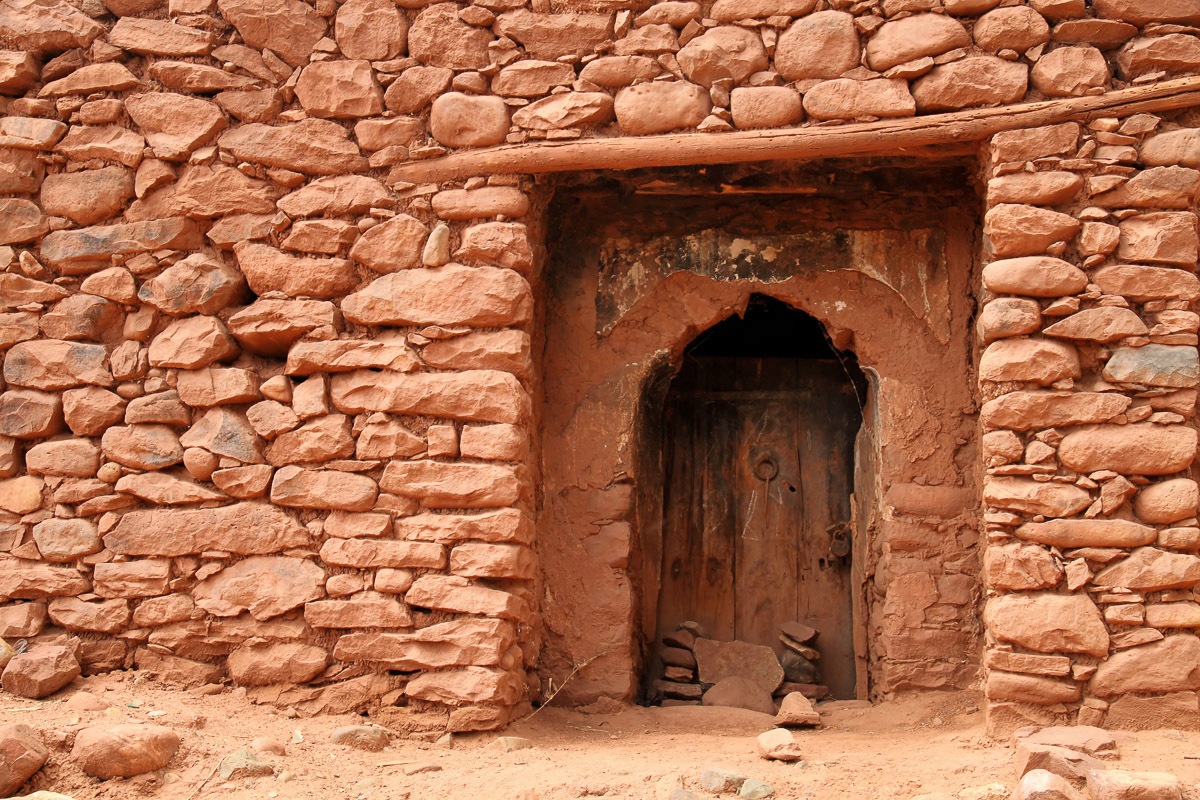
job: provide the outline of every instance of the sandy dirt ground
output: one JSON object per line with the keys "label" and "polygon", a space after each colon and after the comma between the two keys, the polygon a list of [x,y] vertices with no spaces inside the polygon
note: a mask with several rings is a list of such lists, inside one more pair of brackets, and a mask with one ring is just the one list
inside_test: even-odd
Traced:
{"label": "sandy dirt ground", "polygon": [[[589,797],[665,800],[677,788],[687,788],[706,798],[697,781],[706,766],[721,765],[770,784],[781,799],[871,798],[907,800],[923,793],[944,792],[964,798],[995,797],[980,788],[1001,782],[1010,790],[1015,782],[1011,743],[985,737],[981,697],[969,693],[933,694],[871,706],[858,702],[822,704],[824,727],[796,732],[805,760],[792,764],[765,761],[756,754],[754,736],[771,727],[771,717],[745,711],[707,708],[642,708],[603,704],[586,712],[547,708],[501,732],[456,736],[450,745],[394,737],[381,753],[355,750],[330,742],[330,732],[341,725],[372,723],[370,716],[291,718],[281,709],[250,704],[236,689],[213,695],[166,689],[125,672],[76,680],[69,688],[40,703],[0,694],[0,722],[23,722],[38,730],[53,749],[50,761],[26,788],[58,791],[79,800],[149,797],[177,800],[207,798],[309,800],[341,798],[352,800],[554,800]],[[139,721],[172,726],[184,742],[168,768],[160,773],[103,782],[85,776],[68,759],[73,733],[93,723]],[[1185,783],[1187,797],[1200,799],[1200,734],[1172,731],[1115,734],[1123,757],[1113,767],[1173,771]],[[285,746],[287,755],[262,755],[274,768],[274,775],[225,781],[214,773],[221,758],[263,736]],[[508,750],[495,741],[499,735],[529,738],[529,748]],[[85,697],[70,701],[80,691],[96,696],[108,707],[81,711]]]}

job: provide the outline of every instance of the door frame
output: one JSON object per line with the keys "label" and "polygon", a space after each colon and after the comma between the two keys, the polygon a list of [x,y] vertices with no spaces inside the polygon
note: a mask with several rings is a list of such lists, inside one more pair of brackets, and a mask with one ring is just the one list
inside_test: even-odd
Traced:
{"label": "door frame", "polygon": [[[664,542],[664,487],[666,467],[663,418],[670,386],[682,363],[682,347],[677,358],[660,357],[642,386],[636,424],[638,447],[634,505],[634,526],[637,531],[639,568],[631,571],[640,601],[640,647],[636,648],[640,657],[641,690],[645,692],[656,643]],[[870,699],[870,649],[868,587],[868,549],[878,528],[883,492],[878,479],[876,430],[877,426],[877,373],[867,365],[857,363],[866,383],[866,394],[861,405],[862,419],[854,441],[851,477],[851,551],[850,580],[855,700]],[[855,354],[851,338],[846,342],[835,342],[841,351]],[[793,308],[810,313],[799,305],[782,300]],[[760,290],[746,292],[747,300],[751,294],[771,294]]]}

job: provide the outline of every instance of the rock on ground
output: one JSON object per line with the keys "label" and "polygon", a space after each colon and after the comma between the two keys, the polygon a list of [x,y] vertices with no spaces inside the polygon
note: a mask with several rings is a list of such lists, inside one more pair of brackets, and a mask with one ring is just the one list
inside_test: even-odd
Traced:
{"label": "rock on ground", "polygon": [[161,769],[167,765],[180,745],[180,737],[172,730],[160,725],[117,724],[92,726],[77,733],[71,757],[86,774],[105,780],[118,777],[131,777]]}

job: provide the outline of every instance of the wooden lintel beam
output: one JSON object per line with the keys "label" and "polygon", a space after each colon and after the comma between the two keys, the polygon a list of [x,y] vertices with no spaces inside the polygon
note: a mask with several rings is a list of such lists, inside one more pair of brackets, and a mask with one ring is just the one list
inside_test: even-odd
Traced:
{"label": "wooden lintel beam", "polygon": [[533,142],[461,151],[446,156],[396,165],[390,172],[389,183],[428,183],[496,174],[535,174],[572,171],[609,170],[858,156],[904,155],[939,144],[981,140],[1003,131],[1099,117],[1158,111],[1200,105],[1200,77],[1190,77],[1084,97],[1060,99],[867,123],[719,133],[693,133]]}

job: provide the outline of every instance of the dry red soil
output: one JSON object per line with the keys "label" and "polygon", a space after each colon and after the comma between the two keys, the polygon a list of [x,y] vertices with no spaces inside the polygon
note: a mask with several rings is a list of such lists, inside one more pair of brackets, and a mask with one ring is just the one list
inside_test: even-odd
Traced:
{"label": "dry red soil", "polygon": [[[981,697],[970,693],[938,693],[871,706],[857,701],[821,705],[825,726],[795,732],[806,757],[797,765],[764,761],[756,754],[754,736],[771,727],[771,717],[734,709],[624,707],[613,704],[586,710],[544,709],[501,732],[455,737],[452,746],[395,737],[381,753],[353,750],[331,743],[330,732],[341,725],[370,723],[372,719],[356,716],[292,718],[278,708],[251,705],[237,690],[210,696],[166,689],[127,672],[82,679],[43,703],[0,696],[0,721],[25,722],[38,730],[53,748],[51,759],[29,788],[58,791],[78,800],[154,797],[164,800],[301,798],[558,800],[564,798],[593,797],[665,800],[681,786],[709,798],[697,785],[703,769],[718,764],[771,784],[778,798],[861,798],[909,800],[920,794],[942,792],[967,800],[1006,796],[987,786],[1001,783],[1010,791],[1016,779],[1010,742],[985,737]],[[180,733],[184,743],[166,771],[128,780],[98,781],[85,776],[69,762],[69,744],[75,732],[93,723],[139,721],[169,725]],[[1170,771],[1179,776],[1190,799],[1200,796],[1200,734],[1174,731],[1115,733],[1122,755],[1121,768]],[[263,754],[276,770],[274,776],[223,781],[215,773],[219,760],[263,736],[286,746],[286,756]],[[532,746],[509,752],[494,742],[499,735],[525,737]],[[88,692],[109,705],[102,710],[80,710],[79,692]]]}

